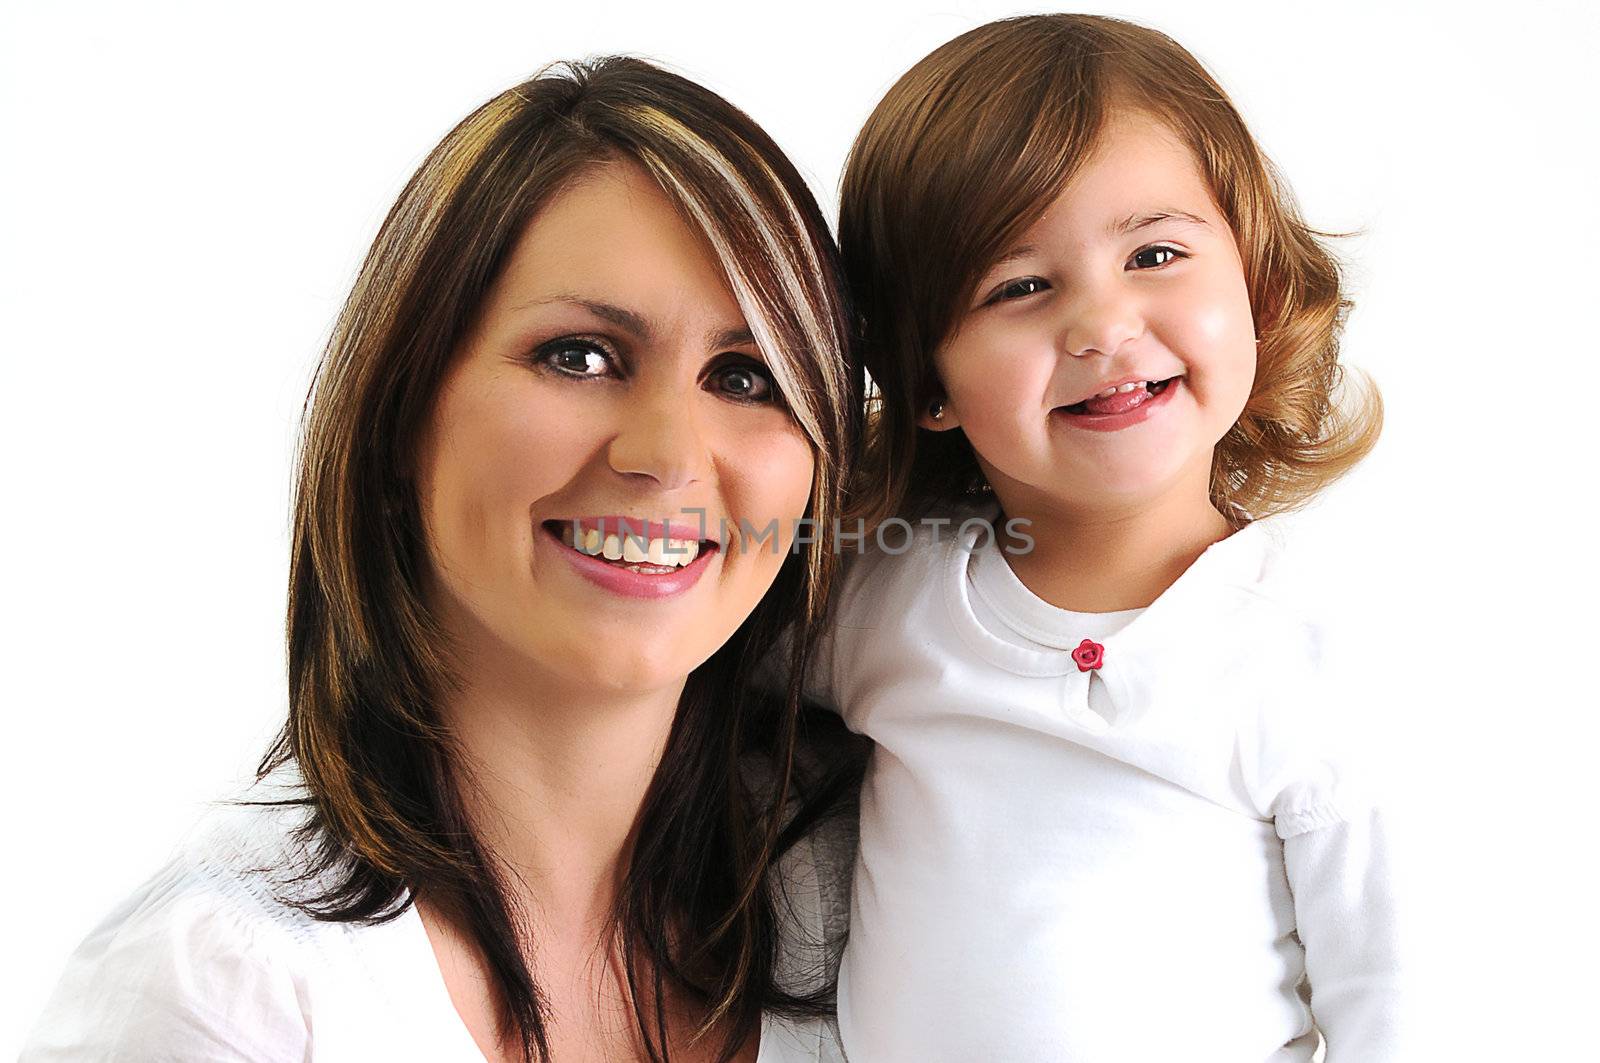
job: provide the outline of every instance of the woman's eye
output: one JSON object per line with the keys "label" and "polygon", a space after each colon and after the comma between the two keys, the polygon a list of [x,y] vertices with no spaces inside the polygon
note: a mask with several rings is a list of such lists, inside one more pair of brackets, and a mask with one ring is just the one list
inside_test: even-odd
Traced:
{"label": "woman's eye", "polygon": [[720,389],[724,395],[737,401],[752,403],[776,402],[778,395],[776,386],[769,371],[764,366],[751,362],[742,362],[718,368],[711,376],[718,381]]}
{"label": "woman's eye", "polygon": [[547,365],[566,375],[588,377],[602,376],[608,365],[609,356],[606,350],[594,342],[565,339],[552,342],[539,349],[535,358],[540,364]]}
{"label": "woman's eye", "polygon": [[1178,259],[1188,256],[1173,248],[1165,246],[1153,246],[1136,251],[1131,260],[1138,269],[1147,269],[1158,268]]}

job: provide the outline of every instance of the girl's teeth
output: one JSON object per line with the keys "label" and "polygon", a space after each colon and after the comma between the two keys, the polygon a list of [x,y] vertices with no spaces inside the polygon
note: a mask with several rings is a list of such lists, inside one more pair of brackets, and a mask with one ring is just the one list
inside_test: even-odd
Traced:
{"label": "girl's teeth", "polygon": [[1149,381],[1137,381],[1110,387],[1095,395],[1094,398],[1107,398],[1120,393],[1128,393],[1148,386]]}
{"label": "girl's teeth", "polygon": [[603,543],[603,556],[609,560],[623,560],[623,546],[619,536],[612,534],[605,537]]}
{"label": "girl's teeth", "polygon": [[629,563],[638,563],[646,561],[647,557],[646,550],[640,546],[640,540],[636,537],[630,535],[624,539],[622,550],[622,560]]}
{"label": "girl's teeth", "polygon": [[603,546],[603,538],[599,530],[592,529],[585,531],[582,547],[583,551],[592,555],[599,554]]}

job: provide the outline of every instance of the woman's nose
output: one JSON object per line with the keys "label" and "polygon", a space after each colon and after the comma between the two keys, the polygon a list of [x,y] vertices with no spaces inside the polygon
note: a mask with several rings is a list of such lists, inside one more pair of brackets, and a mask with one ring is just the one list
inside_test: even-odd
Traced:
{"label": "woman's nose", "polygon": [[1124,344],[1140,335],[1144,328],[1142,309],[1136,296],[1116,284],[1081,291],[1076,298],[1065,301],[1065,313],[1059,336],[1060,349],[1076,358],[1093,354],[1112,355]]}
{"label": "woman's nose", "polygon": [[649,391],[634,390],[620,412],[620,422],[608,452],[609,463],[614,470],[622,474],[648,476],[657,482],[661,490],[672,490],[687,486],[706,476],[711,463],[706,439],[697,420],[693,394],[686,396],[680,389],[656,388]]}

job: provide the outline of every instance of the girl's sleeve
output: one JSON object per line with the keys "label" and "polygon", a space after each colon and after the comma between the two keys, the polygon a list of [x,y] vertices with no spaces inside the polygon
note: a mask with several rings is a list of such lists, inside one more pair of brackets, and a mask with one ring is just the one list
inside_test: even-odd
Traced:
{"label": "girl's sleeve", "polygon": [[1297,617],[1258,637],[1273,652],[1261,664],[1269,669],[1273,692],[1247,733],[1244,762],[1258,810],[1272,821],[1282,845],[1285,875],[1292,897],[1296,930],[1303,949],[1310,1010],[1327,1046],[1325,1063],[1388,1063],[1428,1057],[1418,1045],[1422,1024],[1415,1018],[1417,965],[1408,950],[1408,890],[1404,847],[1395,842],[1403,808],[1398,805],[1389,735],[1404,711],[1386,704],[1385,693],[1362,668],[1361,645],[1343,625]]}
{"label": "girl's sleeve", "polygon": [[20,1063],[173,1061],[277,1063],[309,1059],[310,1033],[302,1005],[303,986],[287,959],[290,943],[280,929],[251,914],[247,906],[173,866],[157,876],[90,933],[74,953],[21,1053]]}
{"label": "girl's sleeve", "polygon": [[1401,899],[1391,824],[1379,807],[1368,805],[1346,813],[1327,806],[1277,816],[1276,825],[1284,847],[1285,868],[1293,897],[1298,932],[1304,951],[1312,1014],[1327,1043],[1326,1063],[1384,1063],[1417,1058],[1407,1045],[1404,1018],[1407,1000]]}

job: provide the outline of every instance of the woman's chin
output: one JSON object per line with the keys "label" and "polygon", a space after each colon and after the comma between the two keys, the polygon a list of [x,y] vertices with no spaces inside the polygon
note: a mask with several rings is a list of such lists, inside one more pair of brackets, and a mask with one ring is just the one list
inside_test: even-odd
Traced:
{"label": "woman's chin", "polygon": [[703,648],[704,638],[670,638],[657,628],[627,632],[614,631],[601,636],[555,646],[537,647],[530,651],[540,662],[557,661],[568,683],[575,687],[616,693],[653,691],[681,684],[689,674],[709,657],[711,650]]}

